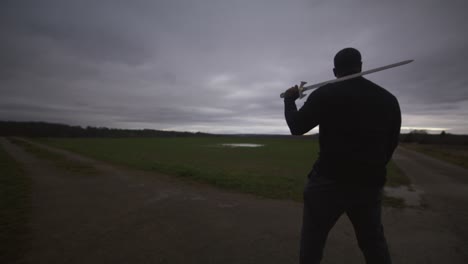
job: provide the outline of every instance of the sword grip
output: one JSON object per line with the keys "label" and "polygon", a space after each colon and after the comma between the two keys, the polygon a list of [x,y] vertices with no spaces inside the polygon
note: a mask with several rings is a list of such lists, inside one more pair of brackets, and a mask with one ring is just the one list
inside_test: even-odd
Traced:
{"label": "sword grip", "polygon": [[[299,92],[299,98],[301,99],[306,96],[303,93],[303,91],[304,85],[308,82],[302,81],[301,82],[299,88],[298,86]],[[280,94],[280,98],[284,98],[285,94],[285,92],[284,92]]]}

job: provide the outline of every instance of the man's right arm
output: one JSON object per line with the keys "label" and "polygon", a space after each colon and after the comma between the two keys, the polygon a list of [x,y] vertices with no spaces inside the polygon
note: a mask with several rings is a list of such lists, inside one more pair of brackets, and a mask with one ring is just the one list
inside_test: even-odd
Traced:
{"label": "man's right arm", "polygon": [[298,98],[291,98],[285,97],[284,101],[285,109],[285,118],[292,135],[302,135],[306,133],[318,125],[320,120],[320,111],[319,88],[310,94],[307,100],[301,109],[297,111],[295,100]]}

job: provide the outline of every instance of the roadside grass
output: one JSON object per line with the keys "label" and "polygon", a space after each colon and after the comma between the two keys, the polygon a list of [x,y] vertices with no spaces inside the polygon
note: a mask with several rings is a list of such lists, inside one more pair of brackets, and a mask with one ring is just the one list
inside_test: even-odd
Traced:
{"label": "roadside grass", "polygon": [[31,197],[30,195],[31,183],[29,178],[27,178],[20,164],[7,154],[0,144],[0,263],[21,263],[25,252],[29,250],[30,230]]}
{"label": "roadside grass", "polygon": [[62,155],[48,150],[34,145],[25,141],[13,137],[10,141],[24,149],[26,151],[32,154],[41,159],[44,159],[50,161],[58,168],[65,171],[82,175],[92,175],[98,172],[94,167],[84,163],[76,161],[73,161],[67,158]]}
{"label": "roadside grass", "polygon": [[388,196],[389,195],[384,195],[383,198],[383,202],[382,200],[383,205],[390,207],[397,208],[406,208],[407,206],[404,199],[403,198]]}
{"label": "roadside grass", "polygon": [[387,165],[387,179],[386,186],[391,187],[405,186],[409,186],[411,183],[410,179],[406,176],[402,170],[392,161]]}
{"label": "roadside grass", "polygon": [[422,153],[433,157],[462,167],[468,170],[468,146],[458,145],[446,145],[424,144],[411,143],[402,144],[402,147],[417,151]]}
{"label": "roadside grass", "polygon": [[[386,187],[390,187],[395,188],[399,187],[406,186],[410,189],[412,188],[410,179],[406,176],[402,170],[392,161],[387,165],[387,178]],[[387,195],[384,195],[383,200],[384,205],[396,208],[405,208],[406,206],[405,199],[399,197],[395,197]]]}
{"label": "roadside grass", "polygon": [[[267,198],[290,199],[297,201],[302,201],[302,194],[307,175],[317,157],[318,149],[318,141],[307,137],[295,138],[224,137],[148,138],[112,138],[38,139],[39,142],[55,147],[66,149],[92,158],[136,169],[159,172],[180,177],[188,180],[207,183],[223,188],[254,194]],[[396,186],[410,182],[395,165],[390,164],[388,177],[390,185]],[[223,143],[245,143],[262,144],[264,147],[250,148],[222,147]],[[398,203],[393,200],[387,204]]]}

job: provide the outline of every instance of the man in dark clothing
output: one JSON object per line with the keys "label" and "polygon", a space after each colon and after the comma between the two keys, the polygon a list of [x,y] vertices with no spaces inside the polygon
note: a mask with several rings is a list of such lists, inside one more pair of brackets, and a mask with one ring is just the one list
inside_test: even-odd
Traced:
{"label": "man in dark clothing", "polygon": [[[292,87],[286,91],[284,100],[286,121],[293,135],[302,135],[318,125],[320,130],[319,137],[320,151],[319,156],[308,176],[309,179],[304,192],[304,207],[300,254],[300,263],[319,263],[322,257],[324,247],[328,233],[342,214],[346,213],[353,225],[359,245],[368,263],[386,264],[391,262],[381,220],[381,212],[382,190],[386,180],[386,167],[398,143],[401,121],[401,114],[397,99],[385,89],[362,77],[322,86],[312,93],[298,112],[295,101],[299,96],[298,86]],[[362,65],[360,52],[352,48],[346,48],[337,53],[334,59],[334,75],[340,77],[361,72]]]}

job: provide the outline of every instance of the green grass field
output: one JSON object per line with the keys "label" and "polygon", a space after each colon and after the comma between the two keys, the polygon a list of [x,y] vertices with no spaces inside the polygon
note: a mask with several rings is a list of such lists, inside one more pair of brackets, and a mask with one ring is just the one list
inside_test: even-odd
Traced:
{"label": "green grass field", "polygon": [[[298,201],[302,201],[302,193],[307,174],[310,170],[314,161],[317,157],[318,141],[307,137],[297,138],[252,138],[230,137],[185,137],[183,138],[163,138],[101,139],[97,138],[89,139],[41,139],[40,142],[82,154],[96,159],[147,171],[155,171],[177,176],[191,180],[212,184],[216,186],[271,198],[292,199]],[[403,184],[409,184],[409,180],[402,174],[394,164],[390,164],[388,185],[395,186]],[[248,143],[263,144],[263,147],[255,148],[244,148],[222,147],[222,143]]]}
{"label": "green grass field", "polygon": [[84,163],[70,160],[62,155],[48,150],[34,145],[20,139],[13,138],[9,140],[16,145],[21,147],[24,150],[32,154],[41,159],[49,160],[55,166],[60,169],[68,172],[75,173],[82,175],[86,175],[86,174],[90,175],[98,173],[94,167]]}
{"label": "green grass field", "polygon": [[30,181],[26,176],[20,165],[7,154],[4,149],[0,146],[0,263],[20,263],[25,251],[29,248],[28,244],[30,232],[29,233],[30,205]]}
{"label": "green grass field", "polygon": [[446,145],[424,144],[419,144],[413,143],[409,144],[407,143],[402,145],[403,147],[417,151],[433,157],[468,169],[468,146],[456,145]]}

